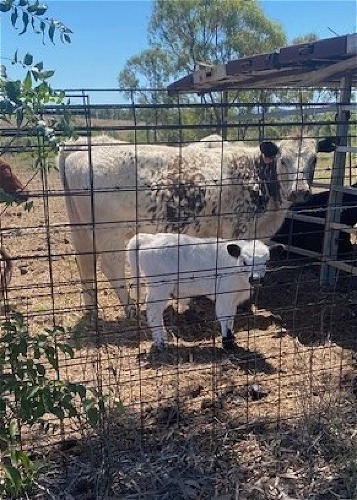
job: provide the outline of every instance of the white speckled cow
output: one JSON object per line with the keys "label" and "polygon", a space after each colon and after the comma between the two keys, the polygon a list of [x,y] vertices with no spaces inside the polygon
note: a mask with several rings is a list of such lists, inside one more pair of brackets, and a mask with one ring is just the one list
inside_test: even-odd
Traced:
{"label": "white speckled cow", "polygon": [[94,304],[95,262],[100,255],[102,269],[128,313],[131,312],[130,301],[125,282],[125,247],[128,240],[137,232],[182,232],[201,237],[242,238],[256,238],[268,240],[281,225],[292,202],[304,199],[310,193],[307,179],[311,179],[317,151],[333,151],[334,146],[328,139],[318,142],[314,139],[285,139],[276,144],[267,140],[256,147],[239,144],[207,148],[198,143],[196,147],[180,148],[158,145],[114,144],[112,139],[105,140],[93,141],[90,153],[84,150],[72,152],[67,156],[65,146],[59,153],[58,164],[65,193],[67,208],[86,307],[90,310]]}

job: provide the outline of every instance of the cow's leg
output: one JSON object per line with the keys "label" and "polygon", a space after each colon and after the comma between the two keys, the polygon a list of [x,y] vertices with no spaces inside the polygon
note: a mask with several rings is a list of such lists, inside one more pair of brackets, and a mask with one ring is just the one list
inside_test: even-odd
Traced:
{"label": "cow's leg", "polygon": [[93,250],[93,240],[92,233],[85,229],[78,229],[74,228],[71,234],[73,245],[76,252],[76,261],[82,286],[84,304],[86,309],[91,312],[95,309],[96,305],[95,282],[95,273],[97,257]]}
{"label": "cow's leg", "polygon": [[151,328],[153,340],[156,347],[159,349],[163,348],[167,339],[167,332],[164,325],[163,314],[168,302],[170,296],[172,292],[172,286],[167,286],[163,284],[152,289],[149,284],[147,287],[146,306],[146,313],[148,326]]}
{"label": "cow's leg", "polygon": [[225,349],[231,349],[235,346],[234,341],[233,331],[234,319],[236,307],[236,301],[231,297],[227,294],[223,294],[218,296],[216,302],[216,313],[217,319],[220,323],[221,327],[222,345]]}
{"label": "cow's leg", "polygon": [[126,261],[125,250],[117,241],[112,244],[101,248],[101,263],[103,271],[125,309],[125,314],[127,318],[134,317],[136,312],[135,301],[130,298],[127,285],[127,281],[125,275],[125,263]]}

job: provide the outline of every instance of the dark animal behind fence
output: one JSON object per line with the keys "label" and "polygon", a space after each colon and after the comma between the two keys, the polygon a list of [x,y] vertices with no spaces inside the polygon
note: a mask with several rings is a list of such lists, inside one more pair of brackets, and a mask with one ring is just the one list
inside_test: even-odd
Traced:
{"label": "dark animal behind fence", "polygon": [[9,195],[13,197],[15,201],[23,202],[27,201],[29,195],[28,191],[25,190],[25,186],[13,172],[10,166],[4,159],[0,158],[0,190]]}
{"label": "dark animal behind fence", "polygon": [[[9,164],[5,160],[0,157],[0,191],[12,197],[14,201],[20,202],[24,202],[28,200],[29,194],[24,185],[13,172]],[[0,246],[0,300],[3,300],[6,288],[7,288],[10,282],[13,270],[13,263],[10,256],[4,248]]]}
{"label": "dark animal behind fence", "polygon": [[[273,241],[284,244],[319,253],[323,253],[324,229],[324,224],[297,220],[293,218],[287,217],[282,225],[272,239]],[[296,213],[325,219],[328,203],[330,191],[323,191],[312,195],[309,200],[303,203],[295,204],[292,207],[293,217]],[[349,193],[344,193],[342,197],[340,222],[352,227],[357,223],[357,194]],[[338,240],[338,256],[341,257],[352,252],[353,248],[349,234],[340,230]],[[357,188],[357,183],[351,187]]]}

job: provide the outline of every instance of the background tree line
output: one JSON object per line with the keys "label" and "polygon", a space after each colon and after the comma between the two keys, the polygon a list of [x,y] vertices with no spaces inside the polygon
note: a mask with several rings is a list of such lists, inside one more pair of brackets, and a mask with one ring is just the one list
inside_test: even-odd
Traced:
{"label": "background tree line", "polygon": [[[144,107],[136,111],[136,118],[154,127],[153,140],[174,141],[191,140],[197,138],[197,131],[194,127],[200,127],[199,136],[215,132],[220,133],[225,137],[239,140],[247,138],[252,130],[256,131],[253,136],[261,135],[262,129],[259,123],[249,125],[252,115],[256,114],[257,120],[270,110],[270,104],[280,102],[300,103],[312,101],[320,94],[315,91],[279,90],[272,91],[250,90],[206,93],[200,96],[189,94],[180,95],[179,102],[183,108],[177,112],[177,97],[170,97],[165,89],[168,84],[181,77],[191,73],[202,65],[214,65],[238,58],[261,53],[268,53],[287,45],[287,37],[280,23],[267,18],[258,0],[187,0],[181,3],[174,0],[154,0],[152,12],[148,25],[148,49],[129,58],[118,76],[119,87],[124,90],[127,100],[143,105],[152,104],[152,108]],[[310,33],[294,39],[292,43],[312,42],[318,39],[317,35]],[[272,124],[269,129],[270,136],[278,135],[278,131]],[[130,119],[130,111],[122,113],[123,118]],[[180,127],[168,131],[169,124],[174,128],[175,123]],[[190,104],[205,104],[190,109]],[[166,126],[164,130],[156,129],[159,124]],[[299,121],[298,115],[289,121]]]}

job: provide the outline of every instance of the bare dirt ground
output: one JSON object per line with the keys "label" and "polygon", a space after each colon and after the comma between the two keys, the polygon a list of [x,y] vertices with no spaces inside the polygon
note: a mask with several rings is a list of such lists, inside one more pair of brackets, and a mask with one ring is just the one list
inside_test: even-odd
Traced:
{"label": "bare dirt ground", "polygon": [[[152,353],[150,335],[144,321],[125,321],[118,302],[104,276],[98,271],[99,314],[95,319],[84,316],[76,267],[65,208],[56,170],[44,178],[38,173],[29,184],[35,207],[29,214],[19,207],[1,208],[1,241],[15,260],[15,272],[7,294],[11,305],[25,315],[31,331],[38,332],[54,323],[67,328],[77,349],[74,360],[62,357],[59,371],[63,378],[101,388],[111,399],[111,412],[97,434],[87,433],[84,444],[79,444],[82,433],[72,422],[50,437],[33,431],[26,439],[34,454],[46,452],[55,466],[45,479],[43,497],[50,491],[57,498],[102,498],[215,499],[310,498],[314,499],[351,498],[357,493],[348,479],[357,469],[349,469],[348,454],[356,453],[356,437],[355,386],[357,318],[357,297],[356,278],[341,272],[336,287],[319,287],[319,263],[280,260],[270,266],[267,281],[251,311],[241,311],[235,322],[236,349],[231,353],[222,350],[213,306],[208,300],[198,299],[189,311],[180,315],[170,307],[166,312],[166,322],[174,332],[169,349],[162,353]],[[33,176],[32,170],[21,166],[15,172],[25,181]],[[342,465],[333,456],[334,450],[346,458]],[[42,184],[47,187],[48,196],[43,197]],[[335,438],[340,430],[346,440]]]}

